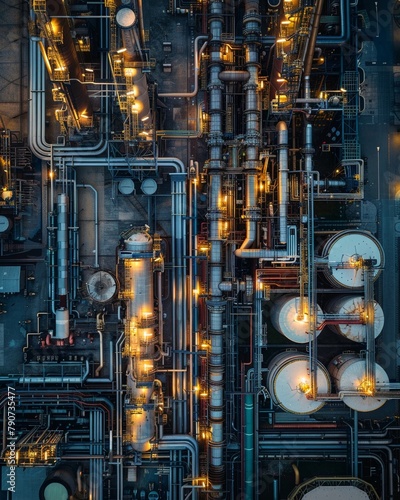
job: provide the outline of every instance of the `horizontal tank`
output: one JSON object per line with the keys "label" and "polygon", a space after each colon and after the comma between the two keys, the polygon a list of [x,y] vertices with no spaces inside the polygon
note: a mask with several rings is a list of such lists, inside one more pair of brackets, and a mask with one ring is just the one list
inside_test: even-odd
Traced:
{"label": "horizontal tank", "polygon": [[[360,358],[356,353],[344,353],[334,358],[329,364],[328,369],[332,377],[338,393],[345,391],[352,391],[359,392],[360,396],[348,396],[344,395],[342,398],[343,402],[352,409],[362,412],[374,411],[384,405],[387,399],[382,399],[375,396],[367,396],[368,387],[366,377],[366,360]],[[381,366],[375,362],[376,384],[385,384],[389,383],[389,377]]]}
{"label": "horizontal tank", "polygon": [[[267,386],[274,403],[278,405],[284,410],[291,413],[304,415],[313,413],[321,409],[326,404],[322,401],[316,401],[308,398],[311,388],[311,381],[309,369],[309,356],[296,352],[287,352],[289,351],[278,354],[270,361],[267,382]],[[329,373],[322,364],[317,362],[317,387],[318,393],[323,394],[330,393],[331,387]]]}
{"label": "horizontal tank", "polygon": [[[359,318],[364,322],[366,321],[365,314],[365,309],[364,298],[361,296],[344,296],[336,297],[329,301],[326,307],[326,313],[344,316],[352,315],[355,319]],[[366,342],[366,325],[358,323],[341,323],[336,325],[329,325],[333,330],[351,340],[357,342]],[[384,314],[380,305],[374,300],[374,334],[375,338],[381,333],[384,325]]]}
{"label": "horizontal tank", "polygon": [[39,493],[40,500],[68,500],[73,497],[77,490],[77,481],[76,472],[66,464],[51,471],[41,487]]}
{"label": "horizontal tank", "polygon": [[[299,319],[300,303],[300,299],[298,296],[288,295],[283,295],[274,302],[271,312],[271,320],[274,328],[290,340],[297,343],[309,343],[309,318],[307,297],[304,298],[303,317]],[[322,323],[322,309],[317,304],[317,326]],[[319,335],[320,331],[316,330],[316,335]]]}
{"label": "horizontal tank", "polygon": [[384,253],[381,245],[378,240],[367,231],[355,230],[347,230],[336,234],[329,239],[324,245],[322,249],[322,257],[326,260],[327,266],[324,271],[324,275],[331,284],[336,287],[355,288],[359,288],[364,286],[364,275],[363,266],[367,260],[371,261],[373,268],[373,279],[376,280],[379,275],[384,264]]}

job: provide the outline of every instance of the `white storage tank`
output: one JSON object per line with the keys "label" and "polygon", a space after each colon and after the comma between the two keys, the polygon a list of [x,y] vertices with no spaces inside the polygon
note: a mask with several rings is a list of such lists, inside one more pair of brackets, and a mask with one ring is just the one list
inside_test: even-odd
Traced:
{"label": "white storage tank", "polygon": [[[295,351],[286,351],[277,355],[270,361],[267,382],[267,386],[274,403],[278,405],[284,410],[291,413],[304,415],[313,413],[321,409],[326,404],[322,401],[313,400],[308,398],[311,388],[311,379],[309,369],[309,356]],[[331,391],[331,387],[329,374],[325,367],[318,361],[317,368],[317,389],[319,394],[329,394]]]}
{"label": "white storage tank", "polygon": [[[297,343],[309,343],[309,321],[308,302],[307,297],[304,296],[303,317],[299,319],[300,303],[300,297],[291,295],[283,295],[274,302],[271,312],[271,320],[274,328],[290,340]],[[322,310],[318,304],[317,307],[317,326],[322,323]],[[320,331],[318,329],[315,334],[319,335]]]}
{"label": "white storage tank", "polygon": [[[364,299],[362,296],[342,295],[331,299],[326,306],[326,312],[329,314],[333,314],[343,316],[353,315],[355,319],[362,319],[365,323],[365,308]],[[366,342],[366,324],[357,323],[341,323],[336,325],[329,325],[333,330],[351,340],[357,342]],[[374,332],[375,338],[381,333],[384,325],[384,314],[380,305],[374,300]]]}
{"label": "white storage tank", "polygon": [[69,334],[69,310],[65,308],[61,308],[56,310],[56,319],[55,338],[63,340],[68,338]]}
{"label": "white storage tank", "polygon": [[[350,396],[344,395],[342,399],[346,405],[355,410],[362,412],[374,411],[384,405],[387,399],[382,399],[376,396],[367,396],[368,387],[366,379],[366,360],[361,358],[356,353],[344,353],[335,357],[329,364],[328,369],[332,377],[338,393],[342,391],[352,391],[359,392],[360,395]],[[385,384],[389,383],[389,377],[381,366],[375,362],[376,384]]]}
{"label": "white storage tank", "polygon": [[356,288],[364,287],[364,273],[362,267],[364,259],[373,261],[373,279],[376,280],[379,275],[384,264],[384,253],[381,245],[377,239],[369,232],[360,230],[347,230],[333,235],[324,245],[322,249],[322,256],[327,264],[324,274],[328,281],[335,287]]}

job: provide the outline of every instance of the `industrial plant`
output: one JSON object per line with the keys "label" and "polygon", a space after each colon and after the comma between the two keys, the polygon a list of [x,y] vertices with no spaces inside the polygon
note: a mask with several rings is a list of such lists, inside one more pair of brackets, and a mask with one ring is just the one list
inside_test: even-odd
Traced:
{"label": "industrial plant", "polygon": [[1,500],[322,500],[400,499],[400,328],[399,275],[400,201],[400,0],[5,0],[0,3],[0,273]]}

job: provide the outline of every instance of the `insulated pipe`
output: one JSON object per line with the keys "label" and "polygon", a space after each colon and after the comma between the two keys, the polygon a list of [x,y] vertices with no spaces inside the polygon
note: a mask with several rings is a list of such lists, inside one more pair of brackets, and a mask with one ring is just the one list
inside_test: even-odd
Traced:
{"label": "insulated pipe", "polygon": [[223,18],[223,2],[219,0],[211,0],[209,4],[209,15],[208,19],[211,38],[209,45],[209,80],[208,84],[210,124],[209,137],[209,170],[208,207],[210,253],[209,258],[210,279],[209,294],[207,305],[209,317],[209,325],[208,332],[210,344],[208,370],[209,392],[209,423],[211,431],[211,437],[208,443],[208,478],[210,482],[213,498],[222,498],[225,479],[224,447],[223,392],[224,387],[223,326],[223,315],[225,311],[225,304],[222,299],[222,293],[218,286],[222,279],[223,258],[222,247],[222,227],[223,213],[221,204],[223,163],[222,159],[223,131],[222,119],[223,113],[223,85],[219,77],[223,68],[221,54]]}
{"label": "insulated pipe", "polygon": [[172,258],[174,279],[173,288],[173,350],[175,351],[173,357],[173,370],[180,370],[173,374],[173,402],[174,406],[173,417],[173,427],[175,433],[182,432],[184,435],[187,431],[187,421],[186,380],[184,370],[186,367],[186,357],[184,353],[187,344],[186,333],[186,309],[185,305],[186,289],[186,262],[185,258],[186,242],[186,229],[185,225],[186,207],[186,174],[180,173],[170,173],[171,182],[172,202]]}
{"label": "insulated pipe", "polygon": [[249,80],[250,76],[249,72],[244,70],[225,70],[220,72],[218,76],[221,81],[226,82],[246,82]]}
{"label": "insulated pipe", "polygon": [[77,184],[77,188],[88,188],[92,190],[94,195],[94,233],[95,231],[94,242],[95,246],[94,251],[94,267],[97,268],[99,267],[99,226],[98,211],[99,213],[98,206],[98,192],[92,185],[88,184]]}
{"label": "insulated pipe", "polygon": [[306,127],[306,133],[304,149],[303,149],[305,160],[305,169],[308,174],[312,171],[312,155],[314,154],[314,150],[312,144],[312,135],[313,131],[312,124],[307,122]]}
{"label": "insulated pipe", "polygon": [[279,229],[280,239],[279,237],[280,244],[286,245],[287,241],[287,216],[288,194],[288,131],[286,123],[283,120],[277,123],[278,137],[278,196],[279,218]]}
{"label": "insulated pipe", "polygon": [[96,377],[98,377],[104,365],[103,354],[103,332],[99,329],[98,331],[100,343],[99,354],[100,359],[99,360],[99,366],[96,368],[95,373]]}
{"label": "insulated pipe", "polygon": [[68,282],[68,207],[69,201],[67,196],[64,192],[58,195],[57,214],[57,290],[61,307],[67,307]]}

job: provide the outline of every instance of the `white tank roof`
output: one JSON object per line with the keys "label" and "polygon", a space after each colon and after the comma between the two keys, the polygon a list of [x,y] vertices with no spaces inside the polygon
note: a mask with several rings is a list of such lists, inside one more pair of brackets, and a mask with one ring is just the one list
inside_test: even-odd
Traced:
{"label": "white tank roof", "polygon": [[[364,298],[361,296],[343,296],[333,299],[328,306],[328,312],[333,314],[361,316],[365,313]],[[363,324],[342,323],[337,326],[338,331],[343,335],[349,339],[356,342],[366,342],[366,326]],[[374,300],[374,334],[375,338],[381,333],[384,325],[384,314],[380,305]]]}
{"label": "white tank roof", "polygon": [[116,15],[116,21],[119,26],[124,29],[127,29],[133,27],[136,22],[137,17],[136,16],[135,12],[129,7],[121,7],[123,8],[119,9]]}
{"label": "white tank roof", "polygon": [[[293,296],[287,295],[278,299],[274,305],[271,314],[271,320],[275,328],[288,339],[297,343],[309,343],[309,333],[310,329],[309,320],[307,297],[304,297],[303,319],[298,319],[298,316],[300,308],[300,298]],[[322,310],[318,304],[317,307],[317,325],[322,323]],[[320,332],[318,329],[315,334],[318,336]]]}
{"label": "white tank roof", "polygon": [[324,248],[323,255],[328,257],[328,273],[326,273],[328,279],[338,286],[342,286],[350,288],[358,288],[364,286],[363,271],[359,264],[361,259],[371,259],[375,261],[373,274],[375,279],[380,272],[380,268],[383,264],[383,251],[381,246],[378,241],[369,233],[361,231],[347,231],[336,235],[329,240]]}
{"label": "white tank roof", "polygon": [[[366,361],[363,359],[356,359],[352,362],[348,362],[339,371],[337,383],[337,388],[338,392],[343,391],[357,391],[362,382],[366,376]],[[348,396],[344,396],[343,401],[346,405],[355,410],[362,412],[374,411],[384,405],[387,399],[380,399],[376,397]],[[381,366],[375,363],[376,379],[376,384],[385,384],[389,383],[389,377]]]}
{"label": "white tank roof", "polygon": [[[278,368],[272,375],[269,386],[273,393],[273,398],[278,405],[286,411],[297,414],[310,414],[316,412],[324,406],[324,402],[308,399],[307,395],[311,386],[311,381],[309,371],[309,363],[308,356],[302,354],[288,353],[287,359],[283,358],[278,364]],[[329,375],[322,365],[318,362],[317,379],[318,392],[322,394],[330,393],[330,380]],[[280,358],[275,356],[270,365],[271,373],[275,364],[274,360]]]}
{"label": "white tank roof", "polygon": [[361,490],[354,486],[338,486],[319,486],[312,490],[306,493],[301,499],[303,500],[367,500],[371,497],[365,492]]}
{"label": "white tank roof", "polygon": [[103,303],[109,301],[115,294],[117,290],[117,284],[115,279],[109,272],[105,271],[97,271],[89,278],[86,284],[88,293],[91,298],[96,301]]}
{"label": "white tank roof", "polygon": [[67,500],[70,498],[66,487],[62,484],[58,482],[50,482],[46,487],[44,491],[44,496],[45,500]]}

